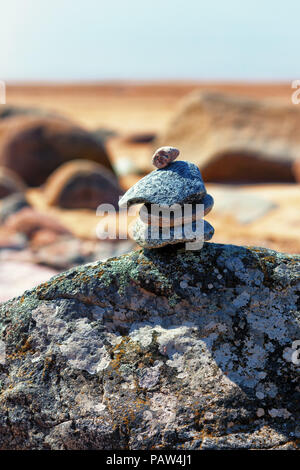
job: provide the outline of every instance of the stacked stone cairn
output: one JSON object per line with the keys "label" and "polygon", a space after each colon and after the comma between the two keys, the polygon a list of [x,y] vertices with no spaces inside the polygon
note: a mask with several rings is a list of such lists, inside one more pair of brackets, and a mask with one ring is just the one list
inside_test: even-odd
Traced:
{"label": "stacked stone cairn", "polygon": [[152,163],[157,169],[148,174],[127,191],[119,202],[120,208],[127,208],[136,204],[144,204],[141,208],[133,229],[133,238],[141,246],[149,249],[162,247],[166,245],[189,242],[189,246],[195,244],[194,250],[202,247],[204,241],[210,240],[214,233],[214,228],[202,218],[211,211],[214,203],[212,196],[207,193],[200,171],[195,164],[185,161],[174,161],[179,155],[179,150],[173,147],[162,147],[155,152],[152,159]]}

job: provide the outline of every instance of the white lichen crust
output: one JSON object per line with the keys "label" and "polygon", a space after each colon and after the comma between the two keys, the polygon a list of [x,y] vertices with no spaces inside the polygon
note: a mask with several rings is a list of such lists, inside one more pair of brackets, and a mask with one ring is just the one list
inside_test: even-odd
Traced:
{"label": "white lichen crust", "polygon": [[154,250],[139,250],[107,261],[80,266],[57,276],[22,296],[0,306],[0,449],[119,449],[135,450],[156,449],[163,450],[220,449],[299,449],[299,356],[297,346],[300,335],[300,257],[258,248],[205,243],[201,251],[185,251],[181,244]]}

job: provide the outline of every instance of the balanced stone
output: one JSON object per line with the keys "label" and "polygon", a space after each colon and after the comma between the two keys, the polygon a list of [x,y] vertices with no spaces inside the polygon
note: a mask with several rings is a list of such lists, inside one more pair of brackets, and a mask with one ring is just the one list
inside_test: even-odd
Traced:
{"label": "balanced stone", "polygon": [[174,147],[165,146],[158,149],[157,149],[152,158],[152,162],[154,166],[160,169],[166,167],[178,157],[180,153],[180,151]]}
{"label": "balanced stone", "polygon": [[202,200],[186,205],[188,206],[176,204],[170,207],[166,208],[156,205],[144,204],[141,208],[139,214],[142,221],[147,224],[164,227],[165,226],[173,226],[180,225],[183,223],[189,223],[201,219],[211,211],[214,204],[214,200],[212,196],[206,193]]}
{"label": "balanced stone", "polygon": [[119,202],[119,207],[129,207],[135,204],[144,203],[140,210],[139,216],[133,228],[132,235],[135,241],[144,248],[159,248],[169,244],[186,243],[192,243],[193,247],[186,245],[186,249],[201,249],[204,241],[210,240],[214,233],[213,227],[202,218],[212,209],[214,202],[213,198],[207,192],[200,172],[197,166],[189,162],[183,161],[172,162],[180,152],[176,148],[170,147],[157,149],[152,160],[159,168],[143,178],[127,191]]}
{"label": "balanced stone", "polygon": [[157,204],[163,207],[168,207],[174,204],[180,204],[197,201],[201,197],[206,194],[205,186],[200,172],[197,166],[192,163],[183,161],[177,161],[170,164],[165,168],[155,170],[140,180],[126,192],[119,202],[119,207],[129,207],[132,205],[142,203]]}
{"label": "balanced stone", "polygon": [[138,218],[133,228],[133,238],[138,244],[144,248],[159,248],[171,244],[191,242],[197,241],[202,242],[210,240],[214,234],[214,228],[206,221],[202,219],[191,223],[186,223],[182,226],[164,227],[156,227],[151,225],[145,224],[142,220]]}

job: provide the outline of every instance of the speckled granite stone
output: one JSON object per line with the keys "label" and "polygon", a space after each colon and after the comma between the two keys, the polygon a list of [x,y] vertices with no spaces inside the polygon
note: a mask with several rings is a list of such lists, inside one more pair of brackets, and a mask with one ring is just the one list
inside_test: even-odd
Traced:
{"label": "speckled granite stone", "polygon": [[198,241],[202,242],[210,240],[213,236],[214,232],[214,228],[206,221],[202,219],[191,223],[186,223],[182,226],[166,227],[161,227],[145,224],[142,220],[138,218],[133,229],[133,238],[142,247],[151,249],[179,243]]}
{"label": "speckled granite stone", "polygon": [[205,186],[200,172],[197,166],[189,162],[182,161],[178,161],[170,164],[165,168],[155,170],[140,180],[126,192],[119,202],[119,207],[129,207],[134,204],[142,203],[157,204],[163,207],[167,207],[176,204],[182,204],[185,202],[191,202],[196,201],[206,193]]}
{"label": "speckled granite stone", "polygon": [[[211,211],[214,204],[214,200],[211,195],[207,194],[197,202],[192,204],[192,209],[191,213],[184,211],[184,206],[178,205],[172,206],[169,208],[161,208],[161,206],[156,205],[155,209],[162,211],[158,214],[153,212],[153,206],[144,204],[140,210],[139,215],[143,222],[151,225],[160,226],[173,226],[182,224],[183,214],[184,216],[184,222],[189,223],[201,219]],[[173,207],[174,213],[172,210]]]}

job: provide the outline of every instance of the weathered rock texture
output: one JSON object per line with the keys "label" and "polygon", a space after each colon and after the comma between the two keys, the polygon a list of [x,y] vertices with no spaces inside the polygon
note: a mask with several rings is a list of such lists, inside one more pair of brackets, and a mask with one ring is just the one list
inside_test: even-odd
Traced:
{"label": "weathered rock texture", "polygon": [[28,185],[33,186],[41,185],[56,168],[65,162],[76,159],[85,159],[95,161],[100,164],[113,171],[106,151],[99,139],[93,136],[93,134],[71,122],[64,119],[57,118],[29,116],[20,116],[15,118],[5,119],[0,125],[0,164],[14,171],[25,180]]}
{"label": "weathered rock texture", "polygon": [[196,201],[198,203],[206,193],[204,182],[201,174],[198,168],[189,162],[181,161],[176,161],[163,168],[152,171],[130,188],[120,200],[119,205],[121,208],[133,206],[131,205],[142,203],[159,205],[161,207],[168,207],[174,204],[182,204]]}
{"label": "weathered rock texture", "polygon": [[167,145],[171,144],[179,148],[184,158],[198,164],[205,182],[286,182],[295,181],[293,163],[300,156],[300,112],[299,107],[292,105],[284,105],[269,101],[256,101],[241,97],[209,92],[195,92],[184,99],[177,112],[163,135],[155,142],[155,146]]}
{"label": "weathered rock texture", "polygon": [[206,243],[200,252],[186,252],[181,246],[154,250],[133,252],[118,258],[73,269],[56,277],[19,298],[2,305],[0,311],[1,343],[0,448],[5,449],[150,449],[156,448],[191,449],[265,449],[296,448],[299,443],[299,386],[297,382],[297,364],[293,362],[292,344],[299,336],[300,257],[282,254],[267,250]]}
{"label": "weathered rock texture", "polygon": [[103,203],[109,203],[118,209],[118,201],[123,192],[115,175],[103,166],[91,161],[79,160],[75,160],[66,163],[58,168],[55,172],[51,174],[46,183],[44,193],[46,201],[49,205],[72,209],[79,208],[97,209],[98,206]]}

